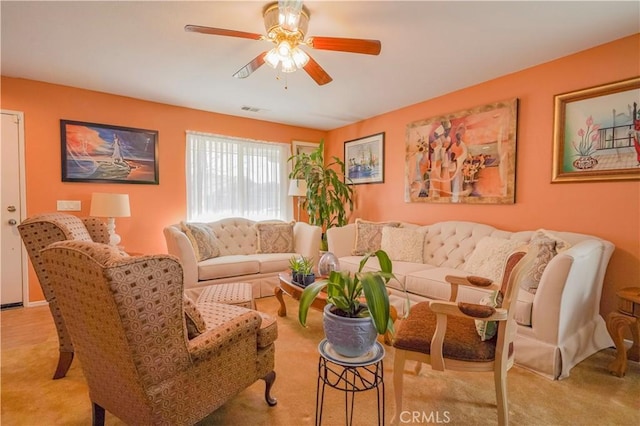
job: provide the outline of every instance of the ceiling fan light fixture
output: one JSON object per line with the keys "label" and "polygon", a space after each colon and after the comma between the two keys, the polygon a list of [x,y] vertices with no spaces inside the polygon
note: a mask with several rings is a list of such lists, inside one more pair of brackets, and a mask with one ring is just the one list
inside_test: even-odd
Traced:
{"label": "ceiling fan light fixture", "polygon": [[292,48],[291,44],[287,41],[286,40],[280,42],[277,47],[277,52],[281,59],[285,58],[290,57],[292,49]]}
{"label": "ceiling fan light fixture", "polygon": [[[266,32],[271,40],[272,38],[270,33],[277,28],[281,32],[285,30],[292,33],[299,33],[302,39],[307,32],[310,14],[307,8],[298,1],[286,1],[282,3],[300,3],[299,9],[295,8],[296,9],[288,8],[289,12],[284,12],[282,23],[280,17],[281,15],[279,2],[268,3],[263,10],[263,15]],[[292,22],[296,20],[295,26],[287,24],[287,20]],[[295,16],[297,13],[297,17],[292,19],[291,16]],[[299,10],[299,12],[294,12],[295,10]],[[289,18],[286,17],[288,14]]]}
{"label": "ceiling fan light fixture", "polygon": [[282,58],[281,63],[281,71],[285,73],[291,73],[296,71],[297,69],[295,62],[289,57],[285,58]]}
{"label": "ceiling fan light fixture", "polygon": [[309,23],[310,11],[302,4],[302,0],[281,0],[268,3],[263,10],[263,16],[267,36],[256,33],[196,25],[185,25],[185,31],[212,35],[242,38],[272,43],[271,49],[261,53],[234,74],[235,78],[246,78],[259,68],[266,63],[276,70],[280,67],[281,72],[290,73],[300,69],[305,71],[317,84],[321,86],[331,82],[332,78],[316,61],[299,47],[303,45],[311,49],[346,52],[373,55],[379,55],[381,50],[381,44],[379,40],[332,37],[313,37],[305,39]]}
{"label": "ceiling fan light fixture", "polygon": [[293,32],[297,31],[300,18],[300,14],[302,10],[302,0],[279,0],[278,4],[279,18],[279,22],[280,26],[289,31]]}
{"label": "ceiling fan light fixture", "polygon": [[274,47],[266,54],[264,59],[266,64],[275,69],[280,61],[280,57],[278,53],[276,48]]}
{"label": "ceiling fan light fixture", "polygon": [[297,68],[300,69],[304,67],[308,62],[309,60],[309,56],[302,50],[297,47],[292,50],[291,55],[292,58]]}

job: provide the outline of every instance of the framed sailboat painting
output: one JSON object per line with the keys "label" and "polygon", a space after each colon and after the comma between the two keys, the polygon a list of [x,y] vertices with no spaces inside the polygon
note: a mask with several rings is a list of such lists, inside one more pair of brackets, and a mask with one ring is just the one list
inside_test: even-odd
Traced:
{"label": "framed sailboat painting", "polygon": [[345,179],[351,184],[380,183],[384,183],[384,146],[385,132],[345,142],[344,147]]}
{"label": "framed sailboat painting", "polygon": [[62,182],[122,183],[141,184],[159,184],[158,157],[158,132],[153,130],[140,129],[101,124],[67,120],[60,120],[61,138]]}

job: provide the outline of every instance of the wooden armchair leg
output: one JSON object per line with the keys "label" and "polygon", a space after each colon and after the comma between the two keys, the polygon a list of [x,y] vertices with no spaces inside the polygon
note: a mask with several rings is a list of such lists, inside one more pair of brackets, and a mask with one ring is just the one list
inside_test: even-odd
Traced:
{"label": "wooden armchair leg", "polygon": [[92,403],[92,425],[95,426],[104,426],[105,420],[105,409],[99,405],[95,403]]}
{"label": "wooden armchair leg", "polygon": [[261,379],[266,382],[265,393],[265,400],[269,406],[275,406],[277,403],[277,399],[271,396],[270,392],[276,378],[276,374],[275,371],[270,371],[266,376]]}
{"label": "wooden armchair leg", "polygon": [[393,379],[395,399],[395,411],[390,424],[395,425],[399,424],[402,413],[403,382],[405,361],[405,351],[396,348],[394,358],[394,375]]}
{"label": "wooden armchair leg", "polygon": [[70,367],[74,357],[74,352],[67,352],[59,351],[59,358],[57,367],[53,377],[54,380],[59,379],[65,377]]}
{"label": "wooden armchair leg", "polygon": [[495,384],[497,405],[498,417],[498,426],[505,426],[509,424],[508,417],[508,399],[507,394],[506,371],[499,370],[494,372],[494,380]]}

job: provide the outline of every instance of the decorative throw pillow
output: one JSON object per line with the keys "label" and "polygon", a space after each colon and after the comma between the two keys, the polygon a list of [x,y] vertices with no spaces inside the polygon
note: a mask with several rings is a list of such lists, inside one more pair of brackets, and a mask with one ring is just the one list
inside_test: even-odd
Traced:
{"label": "decorative throw pillow", "polygon": [[555,241],[556,245],[555,244],[555,249],[558,254],[570,248],[571,244],[549,231],[541,228],[537,230],[532,239],[538,237],[545,237]]}
{"label": "decorative throw pillow", "polygon": [[258,238],[257,249],[257,253],[290,253],[294,252],[294,241],[293,232],[294,222],[287,223],[281,222],[259,222],[254,225],[256,229]]}
{"label": "decorative throw pillow", "polygon": [[184,309],[186,328],[187,326],[188,339],[192,339],[206,331],[206,324],[203,318],[197,308],[194,302],[187,296],[183,294],[183,309]]}
{"label": "decorative throw pillow", "polygon": [[[498,326],[497,321],[492,321],[474,320],[477,333],[478,333],[482,341],[490,340],[492,338],[496,335]],[[499,291],[495,291],[490,294],[483,297],[478,303],[478,304],[495,308],[501,307],[503,296]]]}
{"label": "decorative throw pillow", "polygon": [[543,273],[546,267],[556,254],[569,248],[570,244],[565,241],[560,239],[547,231],[543,230],[538,230],[532,237],[528,247],[537,251],[536,257],[533,264],[520,282],[520,287],[529,292],[535,294],[541,279]]}
{"label": "decorative throw pillow", "polygon": [[419,263],[423,262],[424,232],[418,232],[414,229],[389,227],[382,227],[381,236],[381,249],[384,250],[392,261],[401,261]]}
{"label": "decorative throw pillow", "polygon": [[206,223],[191,223],[181,222],[182,229],[189,239],[194,249],[197,261],[201,261],[219,256],[219,249],[217,245],[217,239],[212,229]]}
{"label": "decorative throw pillow", "polygon": [[517,248],[521,247],[523,243],[518,241],[494,237],[484,237],[478,243],[469,258],[464,265],[464,270],[478,276],[488,278],[498,283],[501,283],[505,264],[507,257]]}
{"label": "decorative throw pillow", "polygon": [[355,246],[352,251],[352,255],[365,255],[366,253],[375,252],[381,248],[382,230],[385,227],[400,227],[400,222],[372,222],[363,220],[358,218],[355,222],[356,227]]}

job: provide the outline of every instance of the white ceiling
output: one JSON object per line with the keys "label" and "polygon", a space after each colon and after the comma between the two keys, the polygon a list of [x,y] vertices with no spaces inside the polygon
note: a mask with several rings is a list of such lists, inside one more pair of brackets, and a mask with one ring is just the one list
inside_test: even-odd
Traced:
{"label": "white ceiling", "polygon": [[[380,39],[383,52],[378,56],[306,49],[335,80],[320,87],[304,72],[299,71],[278,80],[276,71],[265,65],[243,81],[231,75],[270,46],[269,42],[184,32],[184,24],[211,26],[264,34],[262,10],[267,1],[77,2],[17,2],[1,0],[1,75],[37,80],[197,109],[325,130],[333,129],[523,69],[626,36],[640,32],[640,1],[506,2],[462,1],[305,1],[311,14],[308,35]],[[258,112],[242,112],[242,106],[260,108]]]}

